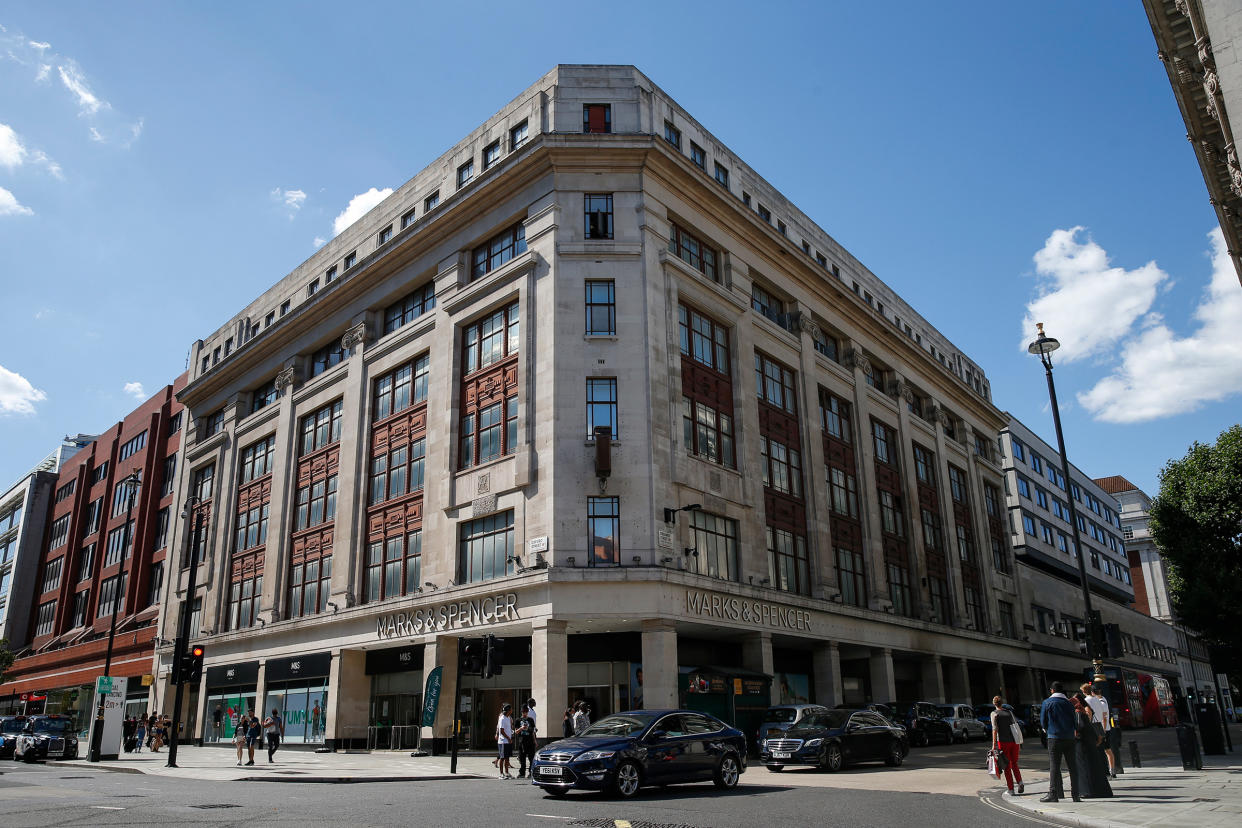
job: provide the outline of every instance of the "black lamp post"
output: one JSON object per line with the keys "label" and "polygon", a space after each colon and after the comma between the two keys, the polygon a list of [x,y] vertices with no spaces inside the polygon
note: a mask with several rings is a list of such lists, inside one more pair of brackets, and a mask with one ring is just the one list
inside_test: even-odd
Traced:
{"label": "black lamp post", "polygon": [[[112,609],[103,676],[109,678],[115,638],[118,610],[125,599],[126,586],[126,559],[131,555],[132,531],[132,515],[142,475],[138,469],[117,483],[128,487],[126,516],[119,573],[116,580],[112,598]],[[90,762],[99,762],[101,758],[106,699],[110,692],[97,692],[98,700],[95,725],[91,732],[88,758]]]}
{"label": "black lamp post", "polygon": [[1051,353],[1060,347],[1059,341],[1044,334],[1043,323],[1037,323],[1037,338],[1028,345],[1028,352],[1038,356],[1045,369],[1061,464],[1061,469],[1066,485],[1066,498],[1069,507],[1072,538],[1078,566],[1086,614],[1086,626],[1088,654],[1091,658],[1094,669],[1094,682],[1106,682],[1102,661],[1099,657],[1099,649],[1102,643],[1096,639],[1100,631],[1096,629],[1095,618],[1090,592],[1087,570],[1078,528],[1078,515],[1072,491],[1073,485],[1068,462],[1052,370]]}
{"label": "black lamp post", "polygon": [[[191,633],[190,620],[193,610],[197,586],[198,558],[203,520],[203,511],[200,498],[196,495],[189,495],[182,512],[183,520],[193,518],[193,530],[188,536],[190,570],[185,601],[181,603],[177,635],[174,646],[172,671],[175,685],[175,693],[169,740],[169,748],[166,766],[175,769],[178,749],[184,686],[186,678],[182,673]],[[179,569],[172,575],[179,580]]]}

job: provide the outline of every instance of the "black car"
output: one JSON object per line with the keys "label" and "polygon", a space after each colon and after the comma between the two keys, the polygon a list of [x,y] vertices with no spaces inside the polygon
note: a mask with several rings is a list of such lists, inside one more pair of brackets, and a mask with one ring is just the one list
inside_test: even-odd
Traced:
{"label": "black car", "polygon": [[51,758],[64,759],[77,759],[79,751],[79,745],[72,718],[61,715],[40,715],[29,717],[22,732],[18,734],[13,759],[30,763]]}
{"label": "black car", "polygon": [[538,751],[532,764],[531,782],[554,796],[562,796],[572,789],[600,790],[625,797],[633,797],[642,786],[712,780],[719,789],[734,789],[745,767],[746,741],[742,732],[706,714],[687,710],[642,710],[621,713],[605,717],[574,737],[551,743]]}
{"label": "black car", "polygon": [[891,766],[901,765],[907,752],[904,731],[875,711],[834,709],[824,713],[812,715],[777,738],[768,739],[761,747],[760,758],[769,771],[778,772],[789,766],[813,766],[832,772],[842,769],[846,764],[867,761],[882,761]]}
{"label": "black car", "polygon": [[908,702],[890,704],[907,730],[911,744],[915,746],[926,746],[934,741],[948,745],[954,742],[954,733],[951,724],[944,719],[937,705],[930,702]]}
{"label": "black car", "polygon": [[11,758],[14,754],[18,734],[24,729],[27,720],[27,716],[6,716],[0,718],[0,758]]}

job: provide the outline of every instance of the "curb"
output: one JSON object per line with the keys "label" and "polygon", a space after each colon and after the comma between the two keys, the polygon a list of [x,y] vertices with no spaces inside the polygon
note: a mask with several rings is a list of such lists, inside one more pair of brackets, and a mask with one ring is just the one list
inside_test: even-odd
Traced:
{"label": "curb", "polygon": [[1038,799],[1032,799],[1030,804],[1026,804],[1020,799],[1003,797],[1003,792],[980,793],[980,799],[994,808],[1022,817],[1037,817],[1050,823],[1078,828],[1134,828],[1133,824],[1116,822],[1082,816],[1070,813],[1048,811],[1037,806]]}

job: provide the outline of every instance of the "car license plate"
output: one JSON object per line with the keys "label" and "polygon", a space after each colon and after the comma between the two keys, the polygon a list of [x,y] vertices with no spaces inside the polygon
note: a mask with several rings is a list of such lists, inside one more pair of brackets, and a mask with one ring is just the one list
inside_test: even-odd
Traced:
{"label": "car license plate", "polygon": [[786,759],[791,758],[791,753],[785,752],[777,752],[776,751],[772,752],[772,758],[782,759]]}
{"label": "car license plate", "polygon": [[540,775],[545,776],[553,776],[560,777],[563,773],[563,769],[559,767],[540,767]]}

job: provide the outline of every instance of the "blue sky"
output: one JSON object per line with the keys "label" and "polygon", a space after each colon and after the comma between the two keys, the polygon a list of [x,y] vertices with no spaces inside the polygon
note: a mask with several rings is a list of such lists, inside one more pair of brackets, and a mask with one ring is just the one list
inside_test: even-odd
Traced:
{"label": "blue sky", "polygon": [[1093,476],[1121,473],[1154,495],[1162,464],[1238,421],[1242,374],[1242,286],[1213,253],[1215,217],[1140,3],[870,3],[581,4],[248,3],[9,2],[0,11],[0,332],[0,486],[22,474],[67,433],[103,430],[184,369],[189,346],[306,258],[359,194],[398,186],[557,63],[634,63],[984,367],[997,404],[1049,439],[1053,436],[1042,369],[1022,348],[1036,317],[1064,342],[1057,374],[1071,459]]}

